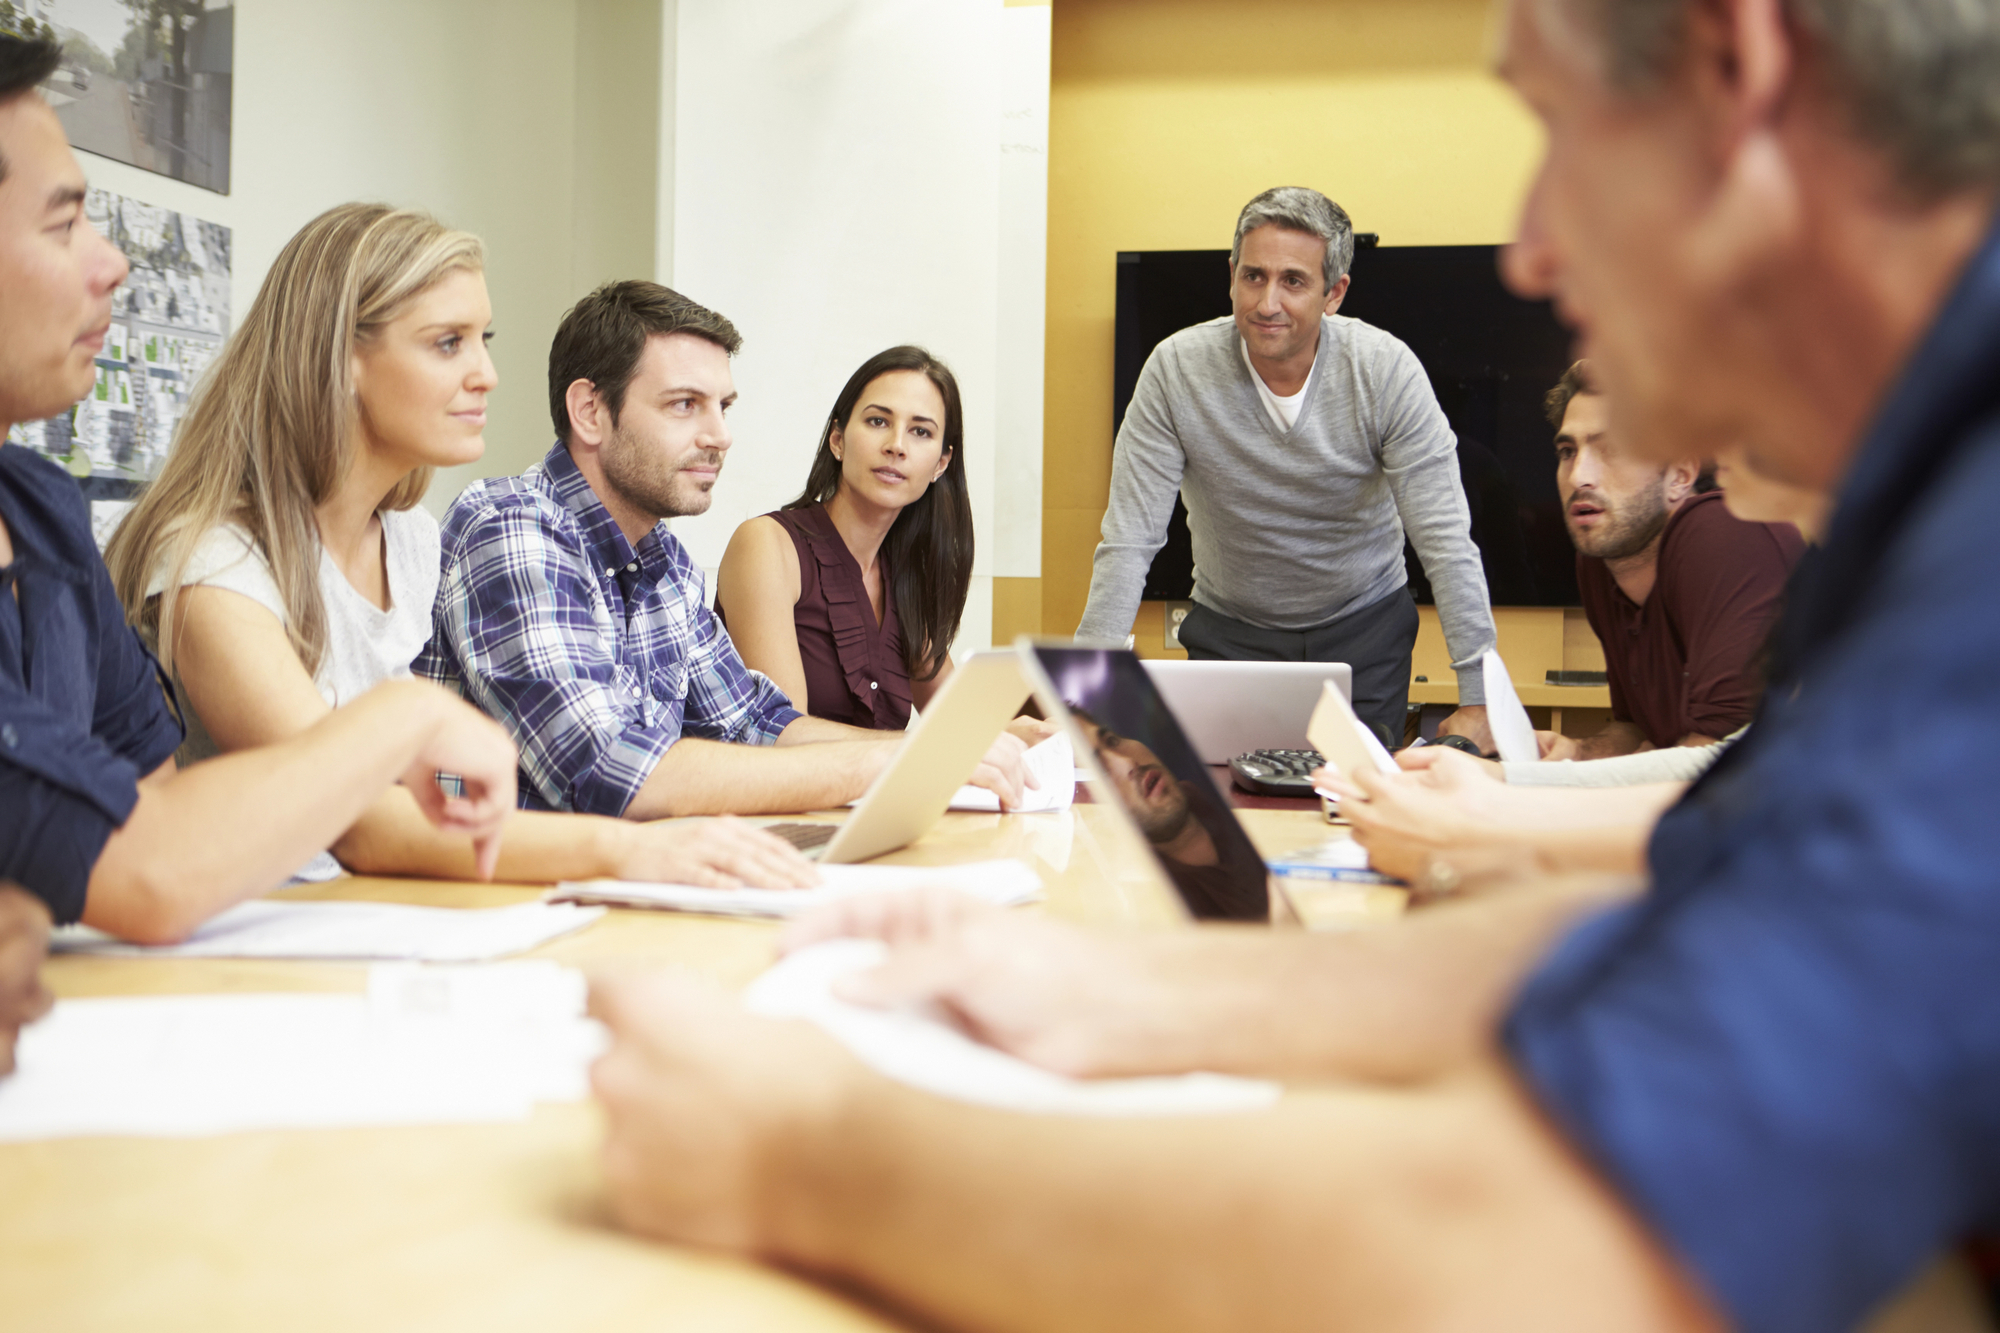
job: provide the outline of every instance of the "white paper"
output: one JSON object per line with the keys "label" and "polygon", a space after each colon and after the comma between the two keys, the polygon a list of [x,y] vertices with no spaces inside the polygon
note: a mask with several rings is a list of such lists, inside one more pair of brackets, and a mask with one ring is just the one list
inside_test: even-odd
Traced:
{"label": "white paper", "polygon": [[487,960],[519,953],[589,925],[604,909],[532,902],[496,909],[447,909],[381,903],[266,900],[243,902],[205,923],[190,940],[174,946],[135,946],[81,925],[55,931],[51,946],[54,951],[137,957],[248,957],[302,959],[365,959],[458,962]]}
{"label": "white paper", "polygon": [[1118,1117],[1225,1113],[1257,1110],[1277,1102],[1282,1090],[1277,1084],[1208,1073],[1125,1079],[1073,1079],[1047,1071],[968,1037],[932,1009],[874,1009],[838,999],[831,990],[836,979],[877,966],[887,955],[886,945],[874,940],[836,940],[808,947],[789,956],[756,980],[744,994],[746,1008],[764,1016],[804,1018],[818,1024],[880,1074],[939,1096],[1017,1112]]}
{"label": "white paper", "polygon": [[1488,723],[1502,761],[1512,763],[1531,763],[1540,761],[1540,751],[1531,722],[1514,688],[1504,662],[1496,651],[1488,649],[1482,656],[1482,669]]}
{"label": "white paper", "polygon": [[545,960],[464,968],[394,964],[372,968],[367,994],[249,994],[65,1000],[21,1034],[16,1074],[0,1083],[0,1141],[100,1135],[187,1137],[265,1129],[521,1120],[540,1102],[582,1100],[588,1093],[588,1067],[606,1045],[600,1025],[584,1017],[585,982],[581,974]]}
{"label": "white paper", "polygon": [[632,907],[643,907],[732,916],[787,917],[851,894],[935,886],[957,889],[1000,906],[1011,906],[1040,899],[1043,885],[1034,870],[1020,860],[1002,859],[938,867],[887,865],[817,865],[823,883],[809,889],[717,889],[633,881],[601,880],[562,883],[549,896],[551,902],[580,902]]}
{"label": "white paper", "polygon": [[[1073,751],[1067,734],[1059,732],[1027,750],[1024,757],[1026,765],[1040,785],[1026,790],[1024,802],[1013,813],[1033,813],[1065,810],[1073,806],[1076,778]],[[999,812],[1000,806],[998,795],[987,789],[968,785],[961,787],[948,807],[956,811]]]}
{"label": "white paper", "polygon": [[1371,766],[1381,773],[1397,773],[1399,768],[1372,728],[1360,721],[1347,698],[1331,680],[1324,683],[1320,701],[1308,722],[1307,738],[1335,770],[1351,778],[1352,771]]}

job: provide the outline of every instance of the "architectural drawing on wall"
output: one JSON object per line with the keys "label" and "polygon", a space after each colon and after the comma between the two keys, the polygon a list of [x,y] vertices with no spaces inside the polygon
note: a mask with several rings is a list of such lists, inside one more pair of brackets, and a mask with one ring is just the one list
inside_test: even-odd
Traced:
{"label": "architectural drawing on wall", "polygon": [[90,394],[72,410],[50,419],[13,427],[8,439],[43,452],[68,468],[94,500],[126,500],[161,469],[197,379],[219,351],[229,329],[231,229],[93,187],[85,200],[88,220],[124,252],[132,264],[130,276],[114,296],[111,328],[96,362],[97,380]]}
{"label": "architectural drawing on wall", "polygon": [[230,0],[0,0],[18,13],[53,29],[65,52],[64,64],[42,87],[74,146],[225,194],[229,189],[234,7]]}

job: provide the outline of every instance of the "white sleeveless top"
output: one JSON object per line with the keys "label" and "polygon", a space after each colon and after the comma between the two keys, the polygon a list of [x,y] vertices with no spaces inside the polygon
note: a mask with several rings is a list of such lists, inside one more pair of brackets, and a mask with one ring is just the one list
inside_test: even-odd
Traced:
{"label": "white sleeveless top", "polygon": [[[327,624],[327,648],[313,681],[330,708],[346,704],[385,680],[410,676],[410,665],[428,642],[439,579],[441,545],[437,521],[422,507],[381,513],[390,607],[384,611],[358,592],[324,550],[320,553],[319,582]],[[286,625],[284,602],[265,559],[243,527],[230,523],[208,531],[193,551],[181,587],[215,587],[247,596]],[[183,767],[217,755],[218,748],[188,700],[176,670],[173,683],[188,735],[175,756]],[[299,878],[330,878],[340,870],[331,856],[321,853]],[[157,570],[147,592],[152,597],[165,591],[166,570]]]}

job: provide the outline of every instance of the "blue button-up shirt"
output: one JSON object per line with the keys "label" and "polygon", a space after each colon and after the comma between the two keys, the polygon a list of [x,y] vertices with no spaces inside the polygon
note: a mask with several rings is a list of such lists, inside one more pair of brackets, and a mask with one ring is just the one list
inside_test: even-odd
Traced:
{"label": "blue button-up shirt", "polygon": [[58,924],[76,921],[82,914],[90,874],[110,835],[128,818],[138,799],[137,779],[168,761],[182,739],[182,728],[170,709],[157,666],[127,622],[93,541],[87,505],[73,480],[47,459],[17,445],[0,445],[0,516],[9,532],[15,560],[0,570],[0,879],[11,880],[45,900]]}
{"label": "blue button-up shirt", "polygon": [[1975,260],[1888,402],[1852,468],[1820,558],[1801,567],[1779,630],[1779,652],[1761,720],[1659,824],[1650,847],[1653,893],[1576,929],[1527,986],[1507,1024],[1507,1041],[1529,1087],[1743,1330],[1790,1333],[1851,1328],[1956,1240],[2000,1226],[2000,522],[2000,232]]}
{"label": "blue button-up shirt", "polygon": [[706,603],[704,573],[662,523],[631,545],[559,441],[539,464],[518,477],[475,482],[454,502],[443,525],[441,579],[431,642],[414,666],[415,673],[454,687],[509,729],[520,749],[520,802],[523,807],[622,816],[668,748],[684,734],[713,740],[769,744],[800,714],[768,678],[747,668]]}

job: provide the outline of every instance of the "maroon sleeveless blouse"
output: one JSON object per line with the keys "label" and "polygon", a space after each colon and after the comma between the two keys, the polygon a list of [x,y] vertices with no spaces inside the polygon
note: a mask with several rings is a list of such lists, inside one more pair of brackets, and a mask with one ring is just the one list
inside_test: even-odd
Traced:
{"label": "maroon sleeveless blouse", "polygon": [[900,731],[907,727],[912,707],[910,682],[886,564],[880,568],[884,590],[882,620],[877,625],[860,567],[821,504],[806,508],[777,511],[769,515],[789,533],[799,557],[801,591],[794,612],[795,629],[806,680],[810,715],[862,728]]}

